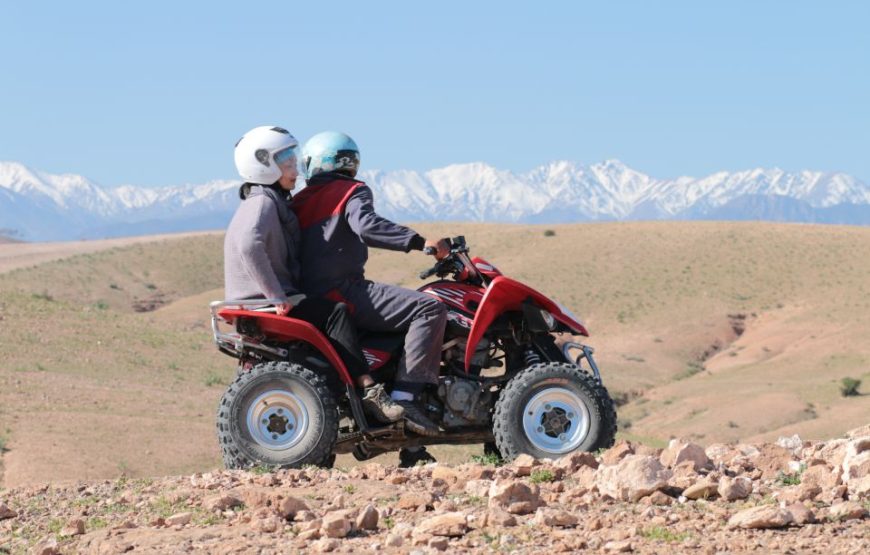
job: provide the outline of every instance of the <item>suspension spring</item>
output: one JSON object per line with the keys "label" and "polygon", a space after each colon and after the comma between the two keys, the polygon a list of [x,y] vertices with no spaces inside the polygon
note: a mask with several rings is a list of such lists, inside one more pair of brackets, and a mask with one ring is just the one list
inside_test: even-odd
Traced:
{"label": "suspension spring", "polygon": [[539,355],[532,349],[528,349],[524,352],[525,366],[527,367],[532,365],[541,363],[541,359]]}

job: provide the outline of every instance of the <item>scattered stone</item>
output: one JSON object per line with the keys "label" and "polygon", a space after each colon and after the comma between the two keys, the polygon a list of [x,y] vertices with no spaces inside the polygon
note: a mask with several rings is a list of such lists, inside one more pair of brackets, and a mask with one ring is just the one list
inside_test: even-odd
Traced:
{"label": "scattered stone", "polygon": [[669,445],[661,454],[659,459],[662,465],[671,468],[685,461],[691,461],[695,472],[707,467],[711,464],[703,448],[699,445],[682,440],[676,439],[670,441]]}
{"label": "scattered stone", "polygon": [[181,512],[183,513],[178,513],[166,518],[165,522],[167,526],[183,526],[187,524],[191,521],[192,516],[192,512]]}
{"label": "scattered stone", "polygon": [[624,458],[635,453],[633,445],[629,442],[625,440],[618,440],[615,445],[603,453],[601,457],[601,463],[605,465],[614,465],[621,461]]}
{"label": "scattered stone", "polygon": [[468,529],[466,517],[463,513],[457,512],[452,512],[430,517],[420,522],[414,530],[414,535],[422,535],[456,537],[464,535]]}
{"label": "scattered stone", "polygon": [[343,515],[334,513],[330,513],[323,517],[321,533],[329,538],[344,538],[351,532],[352,528],[351,522]]}
{"label": "scattered stone", "polygon": [[786,507],[786,510],[792,514],[793,518],[793,523],[799,526],[815,523],[816,519],[815,515],[812,510],[811,510],[802,503],[794,503]]}
{"label": "scattered stone", "polygon": [[369,504],[362,509],[356,519],[356,528],[362,530],[376,530],[379,520],[380,515],[373,505]]}
{"label": "scattered stone", "polygon": [[59,531],[62,536],[67,536],[69,537],[81,535],[85,533],[85,523],[81,518],[77,518],[68,522],[66,526]]}
{"label": "scattered stone", "polygon": [[733,478],[729,477],[724,477],[719,480],[717,491],[719,496],[725,501],[730,502],[747,498],[752,492],[753,487],[751,479],[744,476],[738,476]]}
{"label": "scattered stone", "polygon": [[588,452],[574,452],[570,454],[559,458],[554,464],[555,467],[560,469],[567,473],[573,473],[582,467],[588,467],[594,469],[598,468],[599,465],[593,454]]}
{"label": "scattered stone", "polygon": [[506,509],[509,513],[516,514],[529,514],[534,512],[537,508],[543,504],[540,498],[540,492],[537,485],[531,485],[521,481],[513,480],[497,481],[491,485],[489,493],[489,507],[500,507]]}
{"label": "scattered stone", "polygon": [[488,493],[493,482],[487,479],[474,479],[467,482],[464,490],[466,494],[477,497],[484,497],[488,496]]}
{"label": "scattered stone", "polygon": [[607,552],[616,553],[633,552],[633,546],[629,540],[622,540],[620,541],[610,541],[604,544],[604,550]]}
{"label": "scattered stone", "polygon": [[782,528],[792,523],[794,519],[793,515],[787,510],[773,505],[763,505],[744,510],[737,513],[730,518],[728,522],[728,528],[760,529],[775,528]]}
{"label": "scattered stone", "polygon": [[37,544],[32,552],[35,555],[61,555],[58,542],[55,538],[48,538]]}
{"label": "scattered stone", "polygon": [[855,519],[864,519],[868,514],[868,510],[856,502],[848,501],[832,505],[829,510],[829,516],[832,520],[843,521]]}
{"label": "scattered stone", "polygon": [[658,490],[665,488],[672,473],[663,467],[659,460],[649,456],[639,455],[628,455],[615,466],[601,466],[596,472],[598,488],[600,492],[618,500],[634,502]]}
{"label": "scattered stone", "polygon": [[511,463],[511,467],[515,470],[516,476],[522,477],[523,476],[530,476],[533,468],[540,465],[540,461],[539,461],[530,455],[526,454],[519,454]]}
{"label": "scattered stone", "polygon": [[341,544],[338,539],[327,537],[314,541],[311,545],[311,549],[316,552],[331,552],[339,548]]}
{"label": "scattered stone", "polygon": [[215,512],[222,512],[244,504],[239,498],[228,494],[221,494],[210,497],[203,501],[203,507],[207,510]]}
{"label": "scattered stone", "polygon": [[517,525],[516,517],[506,511],[496,508],[488,510],[486,514],[486,524],[490,526],[507,527],[512,527]]}
{"label": "scattered stone", "polygon": [[843,474],[842,478],[844,483],[870,475],[870,436],[857,438],[851,441],[846,445],[845,453],[842,464]]}
{"label": "scattered stone", "polygon": [[665,506],[670,505],[674,502],[673,498],[669,496],[661,491],[655,491],[650,495],[644,498],[649,504],[654,505],[663,505]]}
{"label": "scattered stone", "polygon": [[543,508],[539,508],[535,514],[533,520],[533,524],[554,527],[573,527],[577,525],[578,521],[577,517],[566,511],[557,509]]}
{"label": "scattered stone", "polygon": [[398,509],[409,510],[416,510],[419,508],[431,508],[435,500],[433,494],[426,492],[412,492],[402,495],[399,499],[396,506]]}
{"label": "scattered stone", "polygon": [[0,520],[10,519],[18,516],[18,513],[10,508],[4,503],[0,503]]}
{"label": "scattered stone", "polygon": [[447,537],[436,537],[431,538],[428,542],[428,547],[434,549],[438,551],[445,551],[449,545],[449,541]]}
{"label": "scattered stone", "polygon": [[688,488],[683,491],[683,495],[688,499],[694,500],[703,499],[708,499],[718,495],[718,482],[715,481],[708,478],[705,478],[698,481]]}
{"label": "scattered stone", "polygon": [[283,497],[275,503],[275,509],[280,516],[285,519],[294,520],[297,514],[302,511],[306,511],[310,510],[306,502],[295,497],[290,496],[288,497]]}

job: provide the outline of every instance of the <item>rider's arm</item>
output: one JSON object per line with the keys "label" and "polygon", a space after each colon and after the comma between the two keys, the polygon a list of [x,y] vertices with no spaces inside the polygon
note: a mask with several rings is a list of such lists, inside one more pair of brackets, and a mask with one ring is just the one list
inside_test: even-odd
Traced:
{"label": "rider's arm", "polygon": [[351,228],[367,245],[372,247],[407,252],[411,250],[422,250],[426,240],[410,228],[395,223],[378,215],[374,210],[372,190],[364,185],[357,188],[348,200],[345,209],[345,215]]}
{"label": "rider's arm", "polygon": [[269,255],[267,239],[270,233],[281,232],[281,226],[276,207],[266,196],[259,196],[247,200],[243,205],[247,219],[251,224],[245,228],[247,232],[236,238],[238,249],[246,272],[249,276],[258,286],[265,298],[276,299],[284,299],[286,295],[275,272]]}

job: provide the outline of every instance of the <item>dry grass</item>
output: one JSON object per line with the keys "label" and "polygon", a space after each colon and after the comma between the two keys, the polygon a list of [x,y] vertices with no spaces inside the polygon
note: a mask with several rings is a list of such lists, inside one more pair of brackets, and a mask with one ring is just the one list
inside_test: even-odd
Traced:
{"label": "dry grass", "polygon": [[[547,226],[556,233],[545,237],[543,227],[470,224],[416,226],[426,236],[465,233],[474,253],[498,265],[505,273],[555,297],[586,319],[608,387],[629,402],[620,408],[620,420],[632,425],[626,437],[659,443],[674,434],[709,440],[766,438],[796,432],[809,437],[831,436],[865,422],[870,409],[870,396],[840,397],[841,378],[870,379],[870,281],[870,228],[766,224],[657,222]],[[54,479],[180,473],[209,468],[219,464],[213,429],[213,412],[222,388],[211,384],[234,373],[232,361],[213,350],[207,325],[207,302],[221,296],[221,235],[205,235],[111,248],[0,274],[0,434],[5,440],[5,484]],[[415,274],[430,262],[421,255],[372,251],[369,277],[410,287],[420,285]],[[479,447],[436,448],[437,455],[457,462],[479,453]],[[745,332],[738,334],[733,325],[733,314],[745,315]],[[152,312],[134,312],[142,304],[166,305]]]}

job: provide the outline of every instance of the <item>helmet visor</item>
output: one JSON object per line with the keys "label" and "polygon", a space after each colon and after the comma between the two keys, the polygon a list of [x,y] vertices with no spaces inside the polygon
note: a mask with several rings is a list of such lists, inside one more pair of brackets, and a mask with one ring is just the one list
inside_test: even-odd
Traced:
{"label": "helmet visor", "polygon": [[278,151],[272,156],[276,164],[283,172],[294,171],[296,175],[297,186],[304,185],[306,171],[301,159],[301,154],[298,146],[293,146]]}

